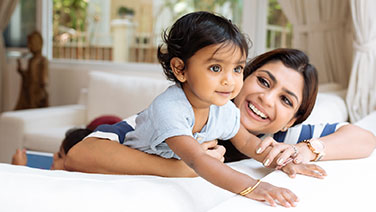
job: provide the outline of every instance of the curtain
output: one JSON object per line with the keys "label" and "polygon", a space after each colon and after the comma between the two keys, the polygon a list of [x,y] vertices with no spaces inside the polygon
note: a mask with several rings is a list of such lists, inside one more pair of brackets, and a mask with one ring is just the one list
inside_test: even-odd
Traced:
{"label": "curtain", "polygon": [[18,0],[1,0],[0,3],[0,112],[2,111],[3,107],[3,103],[2,99],[4,95],[3,94],[3,82],[2,84],[3,79],[3,75],[7,67],[6,60],[6,54],[4,40],[3,36],[3,32],[7,26],[11,16],[18,2]]}
{"label": "curtain", "polygon": [[353,43],[354,49],[354,53],[353,62],[349,84],[346,100],[348,107],[351,123],[359,120],[376,109],[376,12],[376,0],[350,0],[354,31],[354,39]]}
{"label": "curtain", "polygon": [[319,83],[328,83],[332,82],[337,83],[346,88],[348,83],[351,67],[352,48],[351,41],[352,41],[350,11],[349,2],[344,0],[278,0],[284,13],[292,24],[293,28],[293,47],[304,51],[310,58],[312,64],[317,68],[319,75]]}

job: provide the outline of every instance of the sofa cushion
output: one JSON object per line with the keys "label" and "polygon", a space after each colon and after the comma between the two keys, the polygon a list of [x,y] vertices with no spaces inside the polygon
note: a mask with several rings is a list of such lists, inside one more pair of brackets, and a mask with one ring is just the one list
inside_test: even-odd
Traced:
{"label": "sofa cushion", "polygon": [[171,83],[171,82],[165,79],[161,79],[142,77],[113,74],[102,72],[91,72],[89,78],[87,109],[87,121],[90,121],[102,115],[115,115],[121,117],[128,117],[145,109],[152,101],[155,97],[164,91]]}
{"label": "sofa cushion", "polygon": [[340,91],[332,91],[325,93],[318,93],[318,94],[314,108],[311,114],[304,123],[306,124],[310,124],[329,123],[344,122],[348,121],[348,114],[346,104],[344,100]]}
{"label": "sofa cushion", "polygon": [[58,151],[67,130],[71,129],[72,128],[79,127],[81,126],[77,126],[69,125],[71,126],[54,127],[46,129],[44,128],[39,129],[35,129],[31,131],[26,131],[24,137],[24,142],[23,147],[29,150],[32,150],[46,152],[56,152]]}

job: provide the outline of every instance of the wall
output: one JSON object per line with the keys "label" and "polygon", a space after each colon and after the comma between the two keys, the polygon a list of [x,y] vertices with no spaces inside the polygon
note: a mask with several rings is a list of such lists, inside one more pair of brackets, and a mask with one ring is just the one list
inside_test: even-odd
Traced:
{"label": "wall", "polygon": [[[101,71],[117,73],[121,73],[130,72],[138,76],[143,76],[164,78],[163,72],[159,64],[114,63],[110,63],[90,61],[85,61],[53,60],[49,64],[49,82],[48,89],[50,106],[54,106],[72,104],[76,104],[79,98],[80,92],[82,88],[87,88],[88,84],[88,73],[92,71]],[[3,111],[13,110],[17,102],[19,94],[21,79],[16,69],[17,67],[17,63],[15,58],[8,58],[7,61],[8,68],[3,77]],[[24,64],[26,67],[26,60]]]}

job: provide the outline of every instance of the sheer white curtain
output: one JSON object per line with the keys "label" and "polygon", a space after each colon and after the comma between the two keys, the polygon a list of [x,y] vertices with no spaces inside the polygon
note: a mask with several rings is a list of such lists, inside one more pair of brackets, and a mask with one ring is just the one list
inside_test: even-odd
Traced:
{"label": "sheer white curtain", "polygon": [[293,47],[300,49],[306,52],[317,69],[319,73],[319,82],[322,83],[334,82],[340,84],[343,88],[347,87],[351,66],[352,49],[351,40],[352,40],[350,28],[351,24],[349,2],[344,0],[278,0],[285,14],[293,26]]}
{"label": "sheer white curtain", "polygon": [[0,0],[0,113],[2,110],[3,101],[2,103],[3,91],[3,82],[2,84],[3,77],[2,77],[7,67],[6,60],[6,56],[5,47],[4,43],[3,32],[8,24],[8,23],[13,12],[18,2],[18,0]]}
{"label": "sheer white curtain", "polygon": [[346,101],[348,106],[351,122],[359,120],[376,109],[376,0],[350,0],[355,37],[353,42],[354,48],[354,55],[353,62]]}

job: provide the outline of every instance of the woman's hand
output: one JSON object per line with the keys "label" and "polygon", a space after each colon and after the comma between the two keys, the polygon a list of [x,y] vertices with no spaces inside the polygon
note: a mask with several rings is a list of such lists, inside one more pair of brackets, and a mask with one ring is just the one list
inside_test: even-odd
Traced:
{"label": "woman's hand", "polygon": [[327,174],[324,169],[317,165],[313,164],[300,164],[288,163],[288,164],[282,167],[281,170],[287,174],[290,178],[295,178],[296,174],[300,174],[317,178],[323,179]]}
{"label": "woman's hand", "polygon": [[207,154],[221,161],[222,162],[224,162],[224,155],[226,151],[226,150],[222,145],[218,145],[218,141],[217,140],[213,140],[211,141],[205,142],[201,144],[201,146]]}
{"label": "woman's hand", "polygon": [[26,166],[27,162],[26,149],[17,149],[15,153],[12,157],[12,164],[15,165],[21,165]]}
{"label": "woman's hand", "polygon": [[276,164],[280,166],[285,165],[289,160],[287,159],[291,158],[295,158],[295,156],[297,156],[299,152],[298,148],[293,145],[282,143],[277,142],[271,137],[266,137],[258,146],[256,152],[257,154],[261,154],[264,150],[270,147],[272,148],[268,154],[265,158],[263,162],[264,166],[268,166],[275,160],[276,160]]}
{"label": "woman's hand", "polygon": [[268,202],[271,206],[275,207],[277,203],[285,207],[291,207],[291,206],[295,207],[297,202],[299,201],[297,196],[291,191],[288,189],[274,186],[266,182],[261,182],[256,189],[249,194],[246,195],[246,197],[256,200],[260,201],[264,201]]}

